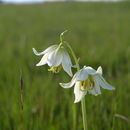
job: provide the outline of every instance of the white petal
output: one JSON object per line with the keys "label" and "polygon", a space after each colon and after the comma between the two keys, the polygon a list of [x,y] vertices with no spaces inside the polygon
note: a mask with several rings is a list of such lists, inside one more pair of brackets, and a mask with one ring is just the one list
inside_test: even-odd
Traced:
{"label": "white petal", "polygon": [[96,90],[94,89],[90,90],[88,90],[89,93],[95,96],[97,96]]}
{"label": "white petal", "polygon": [[71,82],[67,83],[60,83],[60,85],[64,88],[68,88],[72,87],[75,83],[77,81],[79,81],[86,80],[88,76],[88,74],[82,69],[80,70],[74,74],[73,78],[72,78]]}
{"label": "white petal", "polygon": [[65,51],[63,52],[64,54],[63,53],[62,65],[65,72],[67,72],[72,78],[72,74],[73,75],[71,70],[72,64],[69,54]]}
{"label": "white petal", "polygon": [[70,88],[75,84],[77,75],[75,74],[72,79],[69,83],[60,83],[60,86],[64,88]]}
{"label": "white petal", "polygon": [[48,65],[51,66],[55,67],[61,64],[63,56],[62,49],[57,48],[57,49],[49,54],[47,61]]}
{"label": "white petal", "polygon": [[46,53],[42,58],[38,64],[35,65],[37,66],[41,66],[47,64],[47,58],[49,54],[50,53]]}
{"label": "white petal", "polygon": [[74,84],[74,82],[70,81],[72,82],[66,83],[59,83],[61,87],[66,88],[71,88]]}
{"label": "white petal", "polygon": [[96,70],[89,66],[85,67],[85,69],[86,70],[88,74],[93,75],[97,74],[96,73]]}
{"label": "white petal", "polygon": [[97,96],[97,95],[101,94],[100,86],[96,76],[98,75],[94,76],[93,77],[95,85],[92,90],[88,90],[90,94]]}
{"label": "white petal", "polygon": [[99,66],[96,72],[97,73],[102,75],[103,71],[102,72],[102,68],[103,67]]}
{"label": "white petal", "polygon": [[76,103],[80,102],[85,95],[86,95],[87,91],[81,91],[80,88],[80,82],[76,82],[74,89],[75,99],[74,103]]}
{"label": "white petal", "polygon": [[93,76],[94,81],[95,85],[93,90],[95,91],[95,96],[99,95],[100,94],[101,94],[100,86],[97,76],[98,78],[97,74],[96,76]]}
{"label": "white petal", "polygon": [[88,74],[86,70],[84,69],[86,68],[83,68],[77,72],[77,81],[83,81],[87,79],[88,78]]}
{"label": "white petal", "polygon": [[105,80],[100,74],[98,77],[98,81],[101,87],[105,89],[111,90],[115,90],[115,88],[105,81]]}
{"label": "white petal", "polygon": [[97,95],[101,94],[100,86],[97,80],[95,80],[95,84],[94,88],[96,92],[96,96]]}
{"label": "white petal", "polygon": [[72,65],[73,68],[78,68],[78,65]]}
{"label": "white petal", "polygon": [[50,52],[54,50],[59,46],[57,45],[53,45],[47,48],[47,49],[42,52],[37,52],[35,48],[32,48],[33,51],[35,55],[39,56],[40,55],[44,55],[46,53]]}

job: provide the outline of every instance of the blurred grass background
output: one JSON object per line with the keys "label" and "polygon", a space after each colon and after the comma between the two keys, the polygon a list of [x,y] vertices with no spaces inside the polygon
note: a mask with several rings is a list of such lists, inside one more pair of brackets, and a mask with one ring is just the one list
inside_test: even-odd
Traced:
{"label": "blurred grass background", "polygon": [[[80,57],[80,63],[82,67],[85,64],[96,68],[101,65],[104,69],[104,76],[112,85],[116,86],[116,91],[110,91],[102,90],[102,95],[96,97],[89,95],[86,96],[86,105],[89,130],[130,130],[130,124],[125,120],[115,117],[116,113],[126,116],[130,119],[130,42],[130,2],[106,3],[88,3],[59,3],[49,3],[30,5],[0,5],[0,130],[83,130],[82,121],[82,116],[80,103],[76,104],[73,104],[74,99],[73,88],[69,89],[63,89],[57,84],[60,82],[66,82],[70,81],[70,79],[63,70],[59,75],[55,75],[47,71],[48,66],[36,67],[35,64],[38,63],[41,57],[35,56],[32,51],[32,47],[35,47],[37,50],[42,51],[53,43],[59,43],[59,34],[68,28],[69,32],[65,36],[65,38],[72,46],[78,57]],[[22,70],[24,83],[24,89],[23,96],[24,104],[24,109],[21,111],[20,98],[20,70]]]}

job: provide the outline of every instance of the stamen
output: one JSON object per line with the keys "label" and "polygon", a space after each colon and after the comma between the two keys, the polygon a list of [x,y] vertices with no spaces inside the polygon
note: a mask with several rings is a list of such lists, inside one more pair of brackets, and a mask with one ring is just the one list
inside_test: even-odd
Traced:
{"label": "stamen", "polygon": [[80,81],[80,89],[81,91],[92,90],[94,88],[95,84],[94,80],[93,80],[92,76],[89,75],[88,79],[84,81]]}
{"label": "stamen", "polygon": [[52,71],[53,73],[57,73],[62,69],[62,65],[60,64],[59,66],[55,67],[50,67],[50,69],[48,69],[48,71]]}

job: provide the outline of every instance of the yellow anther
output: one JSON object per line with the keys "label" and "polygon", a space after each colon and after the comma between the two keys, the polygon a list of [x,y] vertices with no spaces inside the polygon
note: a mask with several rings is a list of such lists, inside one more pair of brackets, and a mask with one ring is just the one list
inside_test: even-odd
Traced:
{"label": "yellow anther", "polygon": [[87,80],[83,81],[80,81],[80,90],[83,91],[89,90],[93,89],[93,88],[95,85],[95,83],[92,77],[93,76],[89,76]]}
{"label": "yellow anther", "polygon": [[53,73],[57,73],[62,69],[62,65],[60,64],[59,66],[55,67],[50,67],[50,69],[48,69],[48,71],[52,71]]}

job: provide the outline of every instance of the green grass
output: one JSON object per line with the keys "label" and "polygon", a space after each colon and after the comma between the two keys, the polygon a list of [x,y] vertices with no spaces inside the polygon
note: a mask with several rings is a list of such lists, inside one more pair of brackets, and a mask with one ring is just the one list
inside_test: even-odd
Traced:
{"label": "green grass", "polygon": [[[36,67],[35,65],[41,58],[34,55],[31,48],[34,47],[38,50],[41,51],[53,43],[59,43],[59,34],[68,28],[69,31],[65,38],[72,46],[78,57],[80,57],[80,63],[82,67],[85,64],[96,68],[101,65],[104,69],[104,76],[112,85],[116,86],[116,91],[110,91],[102,90],[102,95],[96,97],[89,95],[86,96],[86,105],[89,130],[130,130],[130,124],[126,121],[119,118],[115,117],[116,113],[124,115],[130,119],[130,16],[130,2],[121,2],[119,3],[49,3],[33,5],[0,5],[0,130],[83,130],[81,108],[80,104],[73,104],[74,99],[73,88],[69,89],[63,89],[57,84],[60,82],[67,82],[71,79],[63,71],[57,75],[52,74],[47,71],[48,66]],[[20,102],[20,70],[22,70],[24,82],[24,92],[23,96],[24,104],[24,108],[22,112],[19,100]]]}

